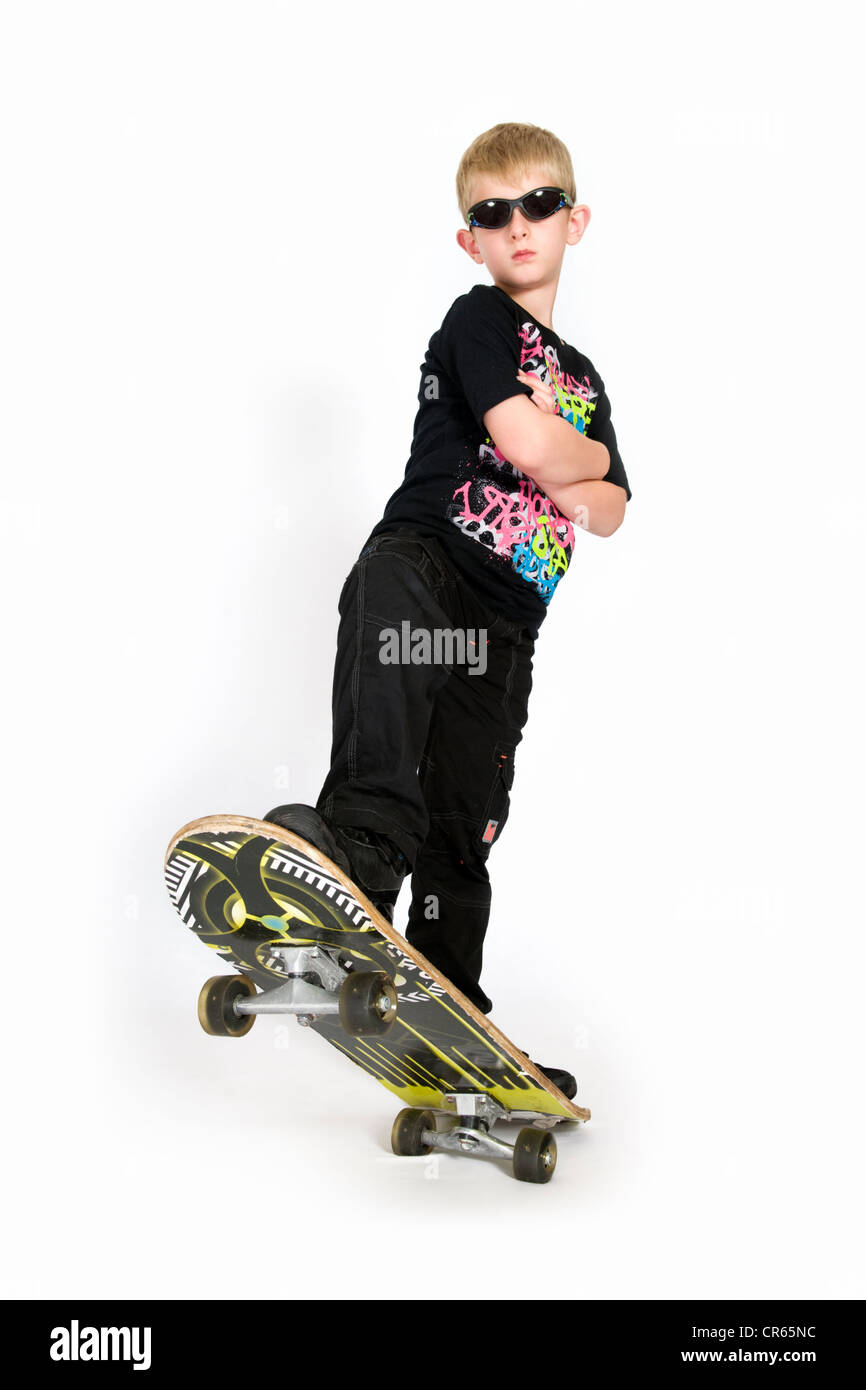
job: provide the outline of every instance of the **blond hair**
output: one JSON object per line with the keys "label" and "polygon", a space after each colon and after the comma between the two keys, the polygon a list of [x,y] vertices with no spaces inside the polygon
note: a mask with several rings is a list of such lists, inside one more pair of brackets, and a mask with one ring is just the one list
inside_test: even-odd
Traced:
{"label": "blond hair", "polygon": [[519,123],[500,123],[476,138],[463,154],[457,171],[456,184],[458,205],[462,219],[466,222],[474,178],[480,174],[499,176],[508,182],[519,184],[531,167],[539,167],[545,170],[552,184],[563,189],[576,204],[576,188],[571,158],[567,148],[551,131],[532,125]]}

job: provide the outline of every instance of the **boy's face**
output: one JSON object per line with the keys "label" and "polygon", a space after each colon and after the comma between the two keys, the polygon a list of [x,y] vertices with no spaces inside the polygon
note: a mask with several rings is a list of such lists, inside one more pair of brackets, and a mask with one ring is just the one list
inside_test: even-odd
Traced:
{"label": "boy's face", "polygon": [[[485,264],[496,284],[519,291],[557,283],[565,247],[579,241],[591,217],[589,206],[579,205],[572,208],[563,207],[545,219],[536,221],[527,218],[519,207],[514,208],[508,225],[500,229],[462,228],[457,234],[458,242],[477,264]],[[528,170],[519,187],[493,175],[479,174],[473,182],[470,193],[470,206],[490,198],[517,198],[539,187],[560,185],[544,168],[534,167]]]}

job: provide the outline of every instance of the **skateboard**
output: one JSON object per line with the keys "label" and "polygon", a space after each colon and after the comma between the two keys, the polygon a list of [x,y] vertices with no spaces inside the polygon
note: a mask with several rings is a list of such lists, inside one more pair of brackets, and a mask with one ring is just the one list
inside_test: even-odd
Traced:
{"label": "skateboard", "polygon": [[[551,1130],[559,1121],[586,1122],[591,1112],[568,1099],[509,1039],[406,940],[333,862],[300,836],[272,823],[238,815],[217,814],[190,821],[171,838],[163,871],[171,900],[186,926],[236,972],[208,978],[199,995],[198,1018],[207,1034],[237,1038],[248,1032],[258,1014],[294,1015],[404,1102],[392,1128],[391,1147],[399,1155],[429,1154],[433,1149],[507,1161],[518,1181],[549,1182],[556,1164],[556,1144]],[[495,1123],[506,1120],[529,1121],[512,1145],[491,1133]]]}

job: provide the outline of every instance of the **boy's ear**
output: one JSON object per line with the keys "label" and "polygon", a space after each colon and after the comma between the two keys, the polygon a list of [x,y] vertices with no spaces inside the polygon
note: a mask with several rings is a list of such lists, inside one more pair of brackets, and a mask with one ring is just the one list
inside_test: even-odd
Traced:
{"label": "boy's ear", "polygon": [[591,211],[588,205],[581,205],[576,206],[569,210],[569,228],[566,241],[566,245],[574,245],[581,239],[591,218]]}
{"label": "boy's ear", "polygon": [[483,264],[483,262],[477,242],[472,233],[468,228],[461,228],[456,234],[456,239],[458,243],[476,264]]}

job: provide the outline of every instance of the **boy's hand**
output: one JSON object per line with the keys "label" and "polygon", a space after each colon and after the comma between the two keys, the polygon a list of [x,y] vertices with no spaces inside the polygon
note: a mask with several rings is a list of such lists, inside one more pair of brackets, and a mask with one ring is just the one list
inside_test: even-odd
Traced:
{"label": "boy's hand", "polygon": [[556,414],[556,399],[552,388],[542,382],[537,376],[518,370],[517,379],[523,384],[529,386],[532,390],[531,401],[540,409],[546,413]]}

